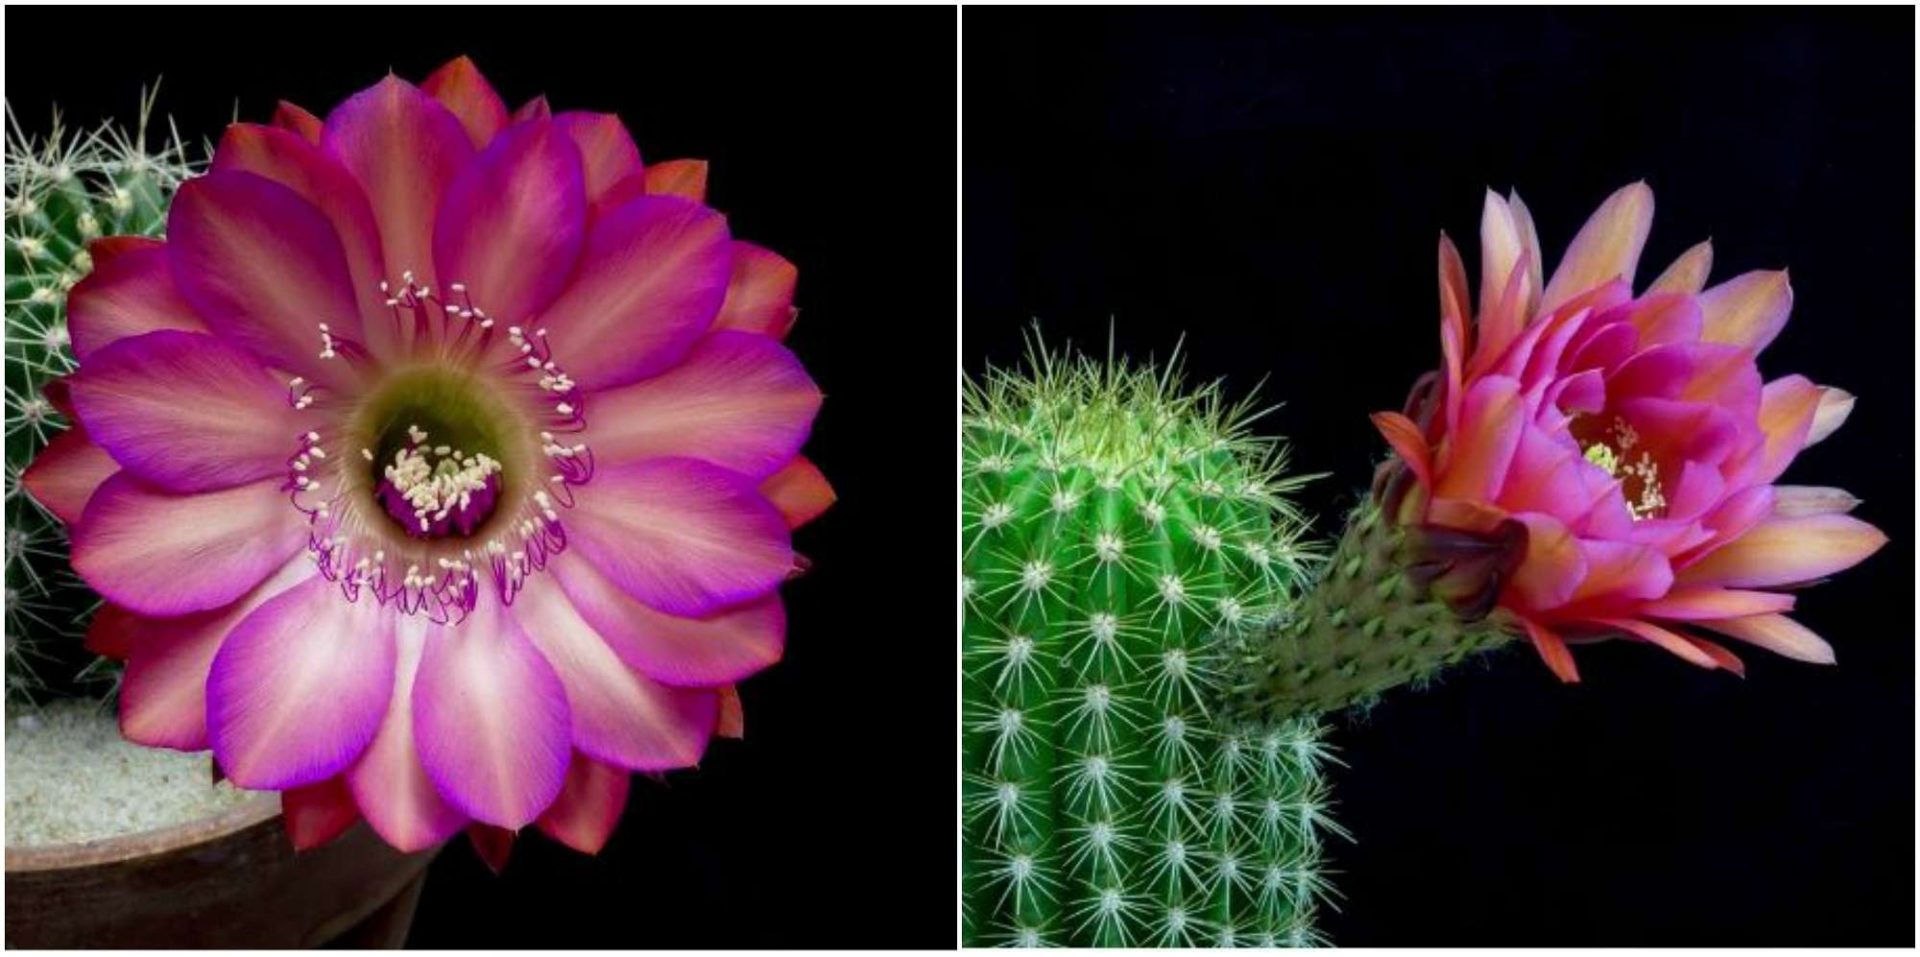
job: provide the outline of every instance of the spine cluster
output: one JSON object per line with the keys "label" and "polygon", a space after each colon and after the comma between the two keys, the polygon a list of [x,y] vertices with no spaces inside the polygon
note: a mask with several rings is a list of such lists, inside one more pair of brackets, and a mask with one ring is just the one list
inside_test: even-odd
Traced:
{"label": "spine cluster", "polygon": [[1299,539],[1302,522],[1284,497],[1302,480],[1286,476],[1280,446],[1248,435],[1249,409],[1223,405],[1217,386],[1185,392],[1171,373],[1035,352],[1031,374],[994,373],[969,389],[963,414],[963,597],[964,912],[966,942],[1067,945],[1296,945],[1317,942],[1313,912],[1328,889],[1319,854],[1329,822],[1321,727],[1310,717],[1261,724],[1231,720],[1226,706],[1244,636],[1282,616],[1313,558]]}
{"label": "spine cluster", "polygon": [[197,169],[176,133],[154,152],[147,149],[152,93],[142,97],[139,126],[131,133],[107,122],[87,133],[65,129],[57,113],[45,138],[32,137],[18,126],[10,104],[7,110],[5,146],[6,499],[6,682],[9,701],[30,700],[36,695],[105,677],[97,660],[72,661],[77,636],[98,601],[70,570],[64,527],[25,493],[19,480],[24,469],[68,423],[48,394],[48,385],[75,368],[65,313],[67,292],[94,267],[86,244],[105,235],[159,236],[164,229],[168,205],[177,186]]}

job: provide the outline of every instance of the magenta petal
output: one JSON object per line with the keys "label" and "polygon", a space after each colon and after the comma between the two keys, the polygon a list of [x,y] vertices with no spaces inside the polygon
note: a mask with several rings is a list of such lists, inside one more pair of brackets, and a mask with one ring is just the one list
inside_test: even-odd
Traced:
{"label": "magenta petal", "polygon": [[321,146],[340,161],[359,181],[369,200],[379,228],[388,279],[397,283],[404,271],[412,271],[422,284],[434,285],[432,249],[435,216],[447,186],[473,156],[473,146],[459,120],[432,97],[396,77],[391,76],[346,100],[327,117]]}
{"label": "magenta petal", "polygon": [[207,328],[175,284],[164,244],[142,244],[119,251],[110,258],[96,257],[95,269],[71,289],[68,298],[68,324],[74,356],[84,362],[93,353],[119,339],[164,329],[203,331]]}
{"label": "magenta petal", "polygon": [[778,661],[783,653],[786,624],[783,605],[777,593],[696,619],[658,612],[630,597],[586,560],[563,557],[550,564],[549,569],[573,603],[575,610],[594,628],[625,664],[671,685],[709,687],[731,683],[758,672]]}
{"label": "magenta petal", "polygon": [[524,324],[566,285],[584,241],[586,210],[578,150],[547,121],[534,121],[507,129],[450,183],[434,226],[434,256],[443,284],[462,283],[476,306],[511,324]]}
{"label": "magenta petal", "polygon": [[257,789],[281,789],[315,782],[343,771],[361,754],[380,726],[392,691],[395,662],[394,612],[370,600],[349,601],[337,585],[317,575],[267,601],[234,628],[214,660],[207,691],[209,738],[220,766],[238,786]]}
{"label": "magenta petal", "polygon": [[702,459],[758,479],[774,473],[794,456],[805,441],[821,401],[820,392],[794,355],[773,340],[749,333],[725,332],[705,336],[680,364],[655,377],[595,395],[590,406],[591,425],[586,438],[599,462],[612,464],[635,459],[664,456],[684,456]]}
{"label": "magenta petal", "polygon": [[420,760],[436,789],[448,803],[476,821],[512,830],[532,822],[555,798],[562,787],[571,752],[571,726],[565,690],[556,673],[511,616],[502,612],[495,601],[484,598],[467,619],[455,626],[430,629],[413,690],[413,724]]}
{"label": "magenta petal", "polygon": [[1435,497],[1487,501],[1499,495],[1526,422],[1517,380],[1501,376],[1487,376],[1474,383],[1464,398],[1458,431],[1448,437],[1448,452],[1436,481]]}
{"label": "magenta petal", "polygon": [[285,473],[287,460],[304,429],[286,399],[286,391],[252,354],[205,334],[166,330],[121,340],[95,354],[70,378],[73,400],[92,438],[135,476],[172,492],[211,491]]}
{"label": "magenta petal", "polygon": [[183,184],[175,198],[168,217],[168,251],[176,284],[208,327],[224,339],[252,350],[274,365],[323,382],[349,381],[350,373],[344,362],[322,360],[322,324],[327,324],[335,335],[360,342],[361,321],[343,248],[333,226],[322,212],[285,186],[248,172],[216,171]]}
{"label": "magenta petal", "polygon": [[625,384],[656,374],[677,363],[711,325],[725,294],[732,264],[725,218],[698,204],[674,197],[642,196],[595,220],[573,282],[547,309],[540,322],[550,330],[560,363],[588,392]]}
{"label": "magenta petal", "polygon": [[630,786],[630,772],[592,759],[583,754],[576,754],[569,768],[565,785],[559,797],[537,822],[538,827],[547,835],[573,849],[588,854],[598,853],[611,835],[625,808]]}
{"label": "magenta petal", "polygon": [[1648,600],[1662,597],[1672,585],[1674,576],[1666,557],[1655,549],[1626,542],[1583,539],[1580,544],[1588,573],[1570,600],[1576,602],[1597,599],[1629,599]]}
{"label": "magenta petal", "polygon": [[774,252],[744,241],[734,241],[733,246],[733,269],[727,292],[714,326],[715,330],[732,329],[757,333],[777,339],[784,338],[794,323],[797,313],[793,306],[798,270],[792,263]]}
{"label": "magenta petal", "polygon": [[105,481],[91,498],[79,524],[72,530],[72,564],[89,585],[113,602],[145,615],[165,617],[220,607],[245,594],[305,545],[308,525],[280,491],[281,479],[271,479],[216,492],[180,496],[160,491],[121,471]]}
{"label": "magenta petal", "polygon": [[630,670],[576,610],[565,593],[552,582],[534,582],[520,592],[511,611],[544,658],[553,666],[566,690],[574,747],[587,755],[633,770],[657,771],[691,766],[699,761],[717,717],[717,698],[712,690],[672,688]]}
{"label": "magenta petal", "polygon": [[673,614],[700,615],[769,593],[793,570],[793,556],[785,521],[749,480],[733,472],[694,459],[660,458],[618,465],[599,471],[590,487],[583,490],[566,526],[571,543],[630,595],[656,609]]}
{"label": "magenta petal", "polygon": [[406,853],[433,847],[455,834],[469,822],[466,816],[448,804],[440,795],[426,773],[416,748],[412,707],[413,690],[427,630],[448,627],[434,624],[420,615],[406,616],[395,625],[396,661],[391,696],[381,726],[370,744],[346,774],[348,785],[370,826],[391,846]]}
{"label": "magenta petal", "polygon": [[615,114],[571,111],[559,114],[554,120],[555,126],[575,144],[583,161],[586,195],[589,202],[597,206],[617,182],[629,176],[643,173],[641,154],[624,125]]}

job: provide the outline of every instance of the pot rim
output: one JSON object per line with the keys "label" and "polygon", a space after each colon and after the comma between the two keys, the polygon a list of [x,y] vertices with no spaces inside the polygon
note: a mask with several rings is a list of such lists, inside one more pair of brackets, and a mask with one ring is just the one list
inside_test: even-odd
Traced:
{"label": "pot rim", "polygon": [[215,815],[160,828],[75,843],[6,847],[6,874],[52,871],[100,866],[168,853],[186,847],[218,840],[278,818],[281,811],[279,795],[273,792],[258,792],[248,799]]}

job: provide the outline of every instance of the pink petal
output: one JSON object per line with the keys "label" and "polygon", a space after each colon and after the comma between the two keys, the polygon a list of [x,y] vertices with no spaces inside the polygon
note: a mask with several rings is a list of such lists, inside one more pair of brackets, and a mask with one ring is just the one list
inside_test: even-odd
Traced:
{"label": "pink petal", "polygon": [[629,791],[630,771],[594,760],[583,754],[575,754],[567,772],[566,783],[556,801],[537,821],[537,826],[551,838],[577,851],[588,854],[597,854],[609,839],[625,808]]}
{"label": "pink petal", "polygon": [[836,501],[836,495],[822,472],[805,457],[797,457],[779,471],[762,482],[758,490],[780,511],[791,529],[796,529],[814,520]]}
{"label": "pink petal", "polygon": [[1779,614],[1761,614],[1747,617],[1702,621],[1701,626],[1796,660],[1819,664],[1834,664],[1835,660],[1833,649],[1821,637],[1796,621]]}
{"label": "pink petal", "polygon": [[729,684],[718,689],[720,701],[720,712],[715,731],[716,736],[738,739],[744,738],[744,720],[743,707],[738,690],[737,685]]}
{"label": "pink petal", "polygon": [[1728,589],[1711,586],[1680,585],[1666,595],[1643,606],[1643,613],[1652,617],[1688,621],[1745,616],[1791,610],[1795,602],[1793,595],[1779,593]]}
{"label": "pink petal", "polygon": [[484,148],[507,123],[508,114],[504,103],[468,56],[462,55],[441,66],[422,83],[421,90],[436,99],[457,117],[476,149]]}
{"label": "pink petal", "polygon": [[285,827],[291,843],[296,851],[308,850],[326,844],[341,835],[360,818],[352,796],[338,775],[316,783],[286,790],[282,795],[282,811]]}
{"label": "pink petal", "polygon": [[121,468],[106,451],[93,443],[83,428],[77,425],[58,434],[35,457],[21,477],[21,484],[34,500],[69,526],[78,522],[87,503],[100,485]]}
{"label": "pink petal", "polygon": [[1542,659],[1558,678],[1565,683],[1579,683],[1579,677],[1574,660],[1563,639],[1544,625],[1527,618],[1521,618],[1522,622],[1534,647]]}
{"label": "pink petal", "polygon": [[1631,599],[1650,600],[1664,595],[1672,585],[1674,576],[1666,557],[1654,549],[1630,543],[1598,540],[1582,540],[1580,544],[1589,571],[1571,598],[1572,602]]}
{"label": "pink petal", "polygon": [[1810,446],[1828,437],[1846,421],[1855,405],[1856,397],[1842,389],[1824,385],[1820,390],[1819,403],[1804,445]]}
{"label": "pink petal", "polygon": [[1632,284],[1637,263],[1650,230],[1654,207],[1653,194],[1643,181],[1624,187],[1612,194],[1591,217],[1575,237],[1546,287],[1540,308],[1550,311],[1580,294],[1617,278]]}
{"label": "pink petal", "polygon": [[473,144],[458,118],[427,94],[391,75],[381,82],[347,99],[328,116],[321,146],[340,161],[362,184],[379,227],[388,280],[398,283],[404,271],[412,271],[421,284],[436,286],[432,248],[435,216],[448,185],[474,154]]}
{"label": "pink petal", "polygon": [[176,195],[169,214],[167,252],[181,293],[214,334],[263,356],[276,366],[331,384],[351,383],[354,374],[344,362],[322,360],[321,323],[342,337],[361,342],[361,320],[349,270],[338,234],[323,213],[287,187],[252,173],[217,171],[184,183]]}
{"label": "pink petal", "polygon": [[697,203],[704,203],[707,189],[708,164],[706,160],[690,159],[677,159],[654,164],[645,170],[645,190],[646,194],[679,196]]}
{"label": "pink petal", "polygon": [[752,483],[738,474],[694,459],[660,458],[616,465],[598,472],[591,487],[583,491],[567,528],[574,545],[627,593],[654,608],[672,614],[696,616],[768,594],[793,570],[793,556],[784,519],[757,491]]}
{"label": "pink petal", "polygon": [[589,231],[576,276],[542,316],[562,363],[585,390],[592,391],[630,383],[656,374],[680,362],[696,339],[710,327],[724,295],[732,262],[725,220],[710,210],[678,198],[643,196],[596,220]]}
{"label": "pink petal", "polygon": [[137,477],[166,490],[178,492],[211,491],[286,473],[286,460],[297,447],[304,423],[286,401],[286,389],[250,354],[209,335],[168,330],[120,340],[93,355],[70,379],[73,399],[94,441]]}
{"label": "pink petal", "polygon": [[536,819],[560,792],[570,757],[570,720],[565,690],[551,665],[538,652],[517,623],[492,600],[483,600],[461,625],[429,630],[414,687],[413,722],[421,762],[443,799],[476,821],[515,831]]}
{"label": "pink petal", "polygon": [[320,118],[303,108],[286,100],[280,100],[270,121],[273,127],[290,131],[310,143],[318,145],[323,128],[323,123]]}
{"label": "pink petal", "polygon": [[542,120],[551,119],[552,115],[549,103],[544,95],[536,96],[524,103],[512,113],[510,122],[515,124],[532,120]]}
{"label": "pink petal", "polygon": [[107,598],[141,614],[164,617],[221,607],[246,593],[305,546],[308,525],[288,501],[277,478],[212,493],[174,495],[146,486],[122,471],[105,481],[89,502],[79,524],[72,528],[72,565],[88,584]]}
{"label": "pink petal", "polygon": [[603,211],[599,204],[615,184],[629,176],[642,174],[642,161],[640,152],[620,119],[614,114],[571,111],[557,115],[554,120],[555,125],[577,148],[583,163],[585,191],[589,203],[594,204],[596,213]]}
{"label": "pink petal", "polygon": [[1498,497],[1525,424],[1524,409],[1519,397],[1519,382],[1503,376],[1489,376],[1476,381],[1465,396],[1458,431],[1450,436],[1436,478],[1435,496],[1485,501]]}
{"label": "pink petal", "polygon": [[443,800],[425,771],[416,748],[412,700],[414,684],[428,630],[447,628],[430,622],[420,615],[403,616],[395,625],[396,660],[390,698],[380,728],[366,750],[346,773],[346,781],[369,824],[389,845],[405,853],[436,847],[468,823],[468,818]]}
{"label": "pink petal", "polygon": [[699,762],[717,714],[717,701],[713,691],[670,688],[629,670],[597,632],[581,616],[561,588],[543,582],[520,591],[512,610],[517,621],[558,675],[566,691],[575,749],[593,757],[633,770],[653,771],[687,767]]}
{"label": "pink petal", "polygon": [[1641,349],[1669,343],[1684,343],[1699,341],[1704,321],[1698,301],[1691,296],[1671,295],[1648,295],[1634,304],[1630,320],[1637,333]]}
{"label": "pink petal", "polygon": [[544,307],[566,286],[584,241],[585,203],[577,150],[547,121],[520,124],[502,134],[450,184],[435,225],[434,251],[439,274],[447,284],[462,283],[478,307],[510,323],[521,324]]}
{"label": "pink petal", "polygon": [[581,618],[591,625],[622,662],[656,680],[678,686],[709,687],[736,681],[773,665],[783,654],[786,621],[781,600],[776,594],[698,618],[673,616],[654,610],[630,597],[588,561],[563,557],[548,566]]}
{"label": "pink petal", "polygon": [[716,330],[735,329],[780,339],[784,338],[793,325],[798,311],[792,305],[797,277],[797,267],[777,254],[747,242],[737,240],[732,243],[733,263],[731,279],[714,326]]}
{"label": "pink petal", "polygon": [[1774,515],[1785,517],[1794,517],[1829,514],[1845,514],[1861,503],[1859,499],[1842,489],[1830,487],[1800,486],[1775,485]]}
{"label": "pink petal", "polygon": [[1858,564],[1885,545],[1888,537],[1872,525],[1840,513],[1799,517],[1774,517],[1764,520],[1733,541],[1708,554],[1679,574],[1679,581],[1690,584],[1720,584],[1738,587],[1767,587],[1816,580]]}
{"label": "pink petal", "polygon": [[1698,296],[1704,319],[1702,337],[1704,341],[1736,346],[1751,352],[1758,352],[1773,340],[1785,325],[1791,311],[1792,294],[1787,272],[1758,270],[1746,273],[1708,289]]}
{"label": "pink petal", "polygon": [[338,586],[317,575],[268,600],[234,627],[215,658],[207,687],[209,739],[219,764],[237,786],[259,789],[282,789],[318,781],[344,771],[373,739],[385,713],[395,678],[394,612],[370,600],[348,601]]}
{"label": "pink petal", "polygon": [[806,439],[822,396],[797,359],[783,347],[765,336],[722,331],[702,338],[682,363],[653,378],[593,396],[589,409],[592,423],[586,437],[598,462],[611,463],[661,456],[697,457],[758,479],[770,475],[792,459]]}
{"label": "pink petal", "polygon": [[[166,248],[160,242],[120,248],[108,258],[96,255],[94,270],[72,288],[68,298],[68,324],[74,356],[83,362],[96,351],[119,339],[164,329],[206,331],[206,326],[175,285]],[[103,239],[88,248],[100,251]]]}
{"label": "pink petal", "polygon": [[1704,288],[1712,263],[1712,247],[1710,241],[1703,241],[1687,250],[1670,265],[1646,290],[1646,294],[1669,293],[1697,294]]}
{"label": "pink petal", "polygon": [[1508,584],[1521,603],[1519,607],[1530,610],[1546,610],[1564,605],[1587,576],[1587,564],[1580,543],[1560,521],[1549,515],[1533,512],[1511,516],[1526,526],[1528,533],[1526,555]]}
{"label": "pink petal", "polygon": [[207,684],[215,655],[234,628],[266,601],[315,576],[315,567],[302,556],[289,562],[241,599],[221,609],[165,619],[129,618],[128,655],[118,694],[119,723],[123,735],[137,744],[188,751],[207,749]]}

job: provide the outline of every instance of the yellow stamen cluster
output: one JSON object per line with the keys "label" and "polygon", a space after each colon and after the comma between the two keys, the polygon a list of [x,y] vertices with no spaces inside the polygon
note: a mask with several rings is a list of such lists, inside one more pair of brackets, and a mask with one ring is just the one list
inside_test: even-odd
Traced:
{"label": "yellow stamen cluster", "polygon": [[1650,452],[1642,450],[1637,457],[1628,457],[1639,442],[1638,432],[1622,419],[1615,418],[1608,432],[1612,442],[1598,441],[1587,444],[1583,451],[1586,459],[1605,470],[1609,476],[1620,479],[1631,517],[1636,521],[1659,516],[1667,507],[1658,466]]}

